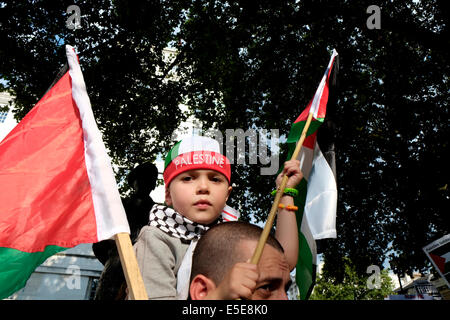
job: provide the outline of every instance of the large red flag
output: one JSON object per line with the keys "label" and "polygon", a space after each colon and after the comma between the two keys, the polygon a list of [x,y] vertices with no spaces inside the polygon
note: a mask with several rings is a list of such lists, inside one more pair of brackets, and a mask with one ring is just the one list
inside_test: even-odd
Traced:
{"label": "large red flag", "polygon": [[2,189],[0,193],[0,299],[8,296],[23,287],[31,274],[43,261],[55,253],[82,243],[92,243],[111,238],[116,234],[122,232],[129,233],[129,227],[117,187],[110,161],[94,118],[78,59],[72,47],[66,46],[69,70],[45,95],[23,119],[0,143],[0,185]]}

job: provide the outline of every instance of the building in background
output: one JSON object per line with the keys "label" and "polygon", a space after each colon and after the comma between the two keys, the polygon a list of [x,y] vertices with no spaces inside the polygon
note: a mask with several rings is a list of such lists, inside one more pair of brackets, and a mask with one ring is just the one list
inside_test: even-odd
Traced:
{"label": "building in background", "polygon": [[94,296],[98,280],[103,269],[103,265],[99,262],[93,253],[91,244],[82,244],[75,247],[58,253],[50,257],[42,264],[37,268],[28,280],[26,286],[6,299],[8,300],[91,300]]}
{"label": "building in background", "polygon": [[432,275],[421,276],[423,275],[419,273],[414,273],[412,278],[408,277],[402,278],[402,282],[400,286],[394,289],[397,295],[401,295],[413,297],[414,296],[421,297],[429,297],[434,300],[439,300],[444,299],[440,292],[441,291],[437,289],[436,285],[440,287],[439,279],[433,279]]}
{"label": "building in background", "polygon": [[5,136],[14,128],[17,123],[17,122],[14,118],[12,111],[12,106],[9,105],[9,101],[11,101],[14,97],[9,94],[10,93],[4,92],[0,92],[0,107],[8,106],[10,110],[6,111],[0,111],[0,140],[1,142]]}

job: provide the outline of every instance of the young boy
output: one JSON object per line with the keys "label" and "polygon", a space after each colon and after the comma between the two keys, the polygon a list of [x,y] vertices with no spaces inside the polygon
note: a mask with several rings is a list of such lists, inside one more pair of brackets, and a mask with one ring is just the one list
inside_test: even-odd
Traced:
{"label": "young boy", "polygon": [[[154,205],[150,212],[149,224],[141,229],[137,242],[134,246],[137,258],[149,299],[177,299],[177,275],[185,254],[191,242],[198,240],[201,236],[210,226],[221,222],[221,213],[231,192],[231,169],[229,160],[221,154],[218,142],[211,138],[200,136],[192,136],[177,143],[168,154],[165,163],[164,177],[165,187],[165,201],[168,206]],[[294,213],[281,209],[279,213],[277,224],[279,240],[285,251],[290,266],[294,267],[297,260],[298,248],[297,227]],[[302,177],[301,172],[292,165],[283,172],[291,176],[287,185],[292,186],[298,185]],[[291,200],[282,198],[282,203],[292,205]],[[222,239],[225,244],[227,239]]]}
{"label": "young boy", "polygon": [[[271,299],[282,300],[287,298],[285,285],[289,283],[289,273],[296,265],[298,253],[298,238],[295,214],[284,208],[278,210],[277,221],[276,238],[283,248],[284,254],[276,251],[274,244],[268,241],[265,246],[264,252],[258,265],[249,263],[250,258],[256,246],[256,242],[252,245],[250,240],[260,240],[255,238],[255,226],[240,226],[234,235],[230,237],[230,243],[242,237],[242,228],[249,228],[247,235],[243,237],[247,242],[241,240],[238,245],[239,249],[235,248],[231,250],[211,241],[211,236],[203,243],[203,247],[198,253],[196,249],[197,261],[197,270],[200,264],[204,271],[211,262],[205,263],[202,251],[206,242],[209,249],[217,248],[218,252],[209,255],[209,260],[216,261],[224,258],[217,259],[218,255],[238,254],[234,261],[248,257],[248,261],[235,263],[224,275],[223,268],[212,269],[217,271],[191,277],[190,292],[192,299],[219,300],[234,300],[239,298],[250,299]],[[301,181],[302,175],[299,169],[299,160],[285,162],[283,172],[279,174],[276,181],[277,189],[280,185],[283,175],[287,174],[289,178],[286,189],[293,188]],[[292,196],[284,194],[280,202],[280,207],[293,206],[294,202]],[[222,278],[218,284],[213,279]],[[214,230],[228,230],[220,227]],[[220,233],[227,234],[221,231]]]}

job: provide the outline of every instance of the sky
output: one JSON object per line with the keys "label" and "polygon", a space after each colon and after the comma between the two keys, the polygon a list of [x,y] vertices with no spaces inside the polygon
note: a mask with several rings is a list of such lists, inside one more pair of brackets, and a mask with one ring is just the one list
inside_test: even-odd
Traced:
{"label": "sky", "polygon": [[[0,140],[1,142],[11,130],[15,127],[17,123],[12,112],[10,110],[7,115],[5,121],[0,123]],[[6,105],[7,101],[10,99],[8,94],[4,93],[0,93],[0,105],[2,106]]]}

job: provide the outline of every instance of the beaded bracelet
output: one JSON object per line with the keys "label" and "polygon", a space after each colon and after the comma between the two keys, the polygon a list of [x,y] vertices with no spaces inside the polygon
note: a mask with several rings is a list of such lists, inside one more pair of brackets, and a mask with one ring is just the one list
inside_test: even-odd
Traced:
{"label": "beaded bracelet", "polygon": [[[283,195],[284,193],[284,195],[288,195],[294,197],[298,196],[298,192],[299,193],[297,189],[291,188],[286,188],[285,187]],[[277,189],[276,189],[271,192],[272,197],[273,196],[275,196],[277,192]]]}
{"label": "beaded bracelet", "polygon": [[298,207],[296,206],[287,205],[287,206],[283,204],[279,204],[278,207],[278,208],[283,209],[285,209],[289,211],[294,211],[294,212],[298,210]]}

